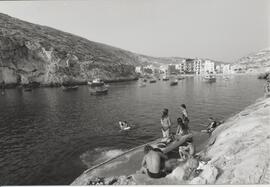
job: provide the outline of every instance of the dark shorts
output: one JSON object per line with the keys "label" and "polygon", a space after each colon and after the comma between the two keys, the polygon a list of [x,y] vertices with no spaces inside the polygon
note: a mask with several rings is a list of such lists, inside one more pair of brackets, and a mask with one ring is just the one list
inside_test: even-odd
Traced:
{"label": "dark shorts", "polygon": [[149,177],[154,178],[162,178],[166,176],[166,173],[165,172],[161,172],[161,171],[158,173],[151,173],[147,168],[147,173]]}

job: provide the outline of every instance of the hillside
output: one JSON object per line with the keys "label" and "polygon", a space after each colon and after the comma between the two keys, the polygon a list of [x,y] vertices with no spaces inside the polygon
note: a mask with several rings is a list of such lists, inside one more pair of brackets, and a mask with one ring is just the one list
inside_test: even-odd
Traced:
{"label": "hillside", "polygon": [[246,67],[246,69],[252,70],[256,72],[261,72],[270,71],[270,49],[264,49],[257,52],[252,53],[246,56],[239,59],[235,64],[237,64]]}
{"label": "hillside", "polygon": [[77,36],[48,27],[29,23],[9,16],[4,14],[0,14],[0,23],[1,27],[0,34],[0,79],[5,81],[8,84],[14,84],[19,83],[26,84],[30,82],[38,82],[42,84],[58,84],[66,81],[75,82],[84,82],[92,79],[97,76],[106,80],[133,79],[136,77],[134,69],[134,65],[140,63],[137,55],[127,51],[106,45],[90,41],[81,37]]}

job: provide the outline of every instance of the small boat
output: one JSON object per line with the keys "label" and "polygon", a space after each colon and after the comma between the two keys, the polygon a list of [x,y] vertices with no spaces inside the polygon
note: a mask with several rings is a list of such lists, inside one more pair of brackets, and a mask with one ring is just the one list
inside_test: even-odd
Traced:
{"label": "small boat", "polygon": [[164,81],[168,81],[169,79],[169,77],[165,76],[163,76],[162,80]]}
{"label": "small boat", "polygon": [[178,85],[178,81],[176,80],[173,81],[169,83],[171,84],[169,85],[173,86]]}
{"label": "small boat", "polygon": [[141,83],[140,82],[139,87],[146,87],[146,84],[145,83]]}
{"label": "small boat", "polygon": [[30,87],[25,87],[24,90],[25,92],[29,92],[32,91],[32,88]]}
{"label": "small boat", "polygon": [[65,91],[73,91],[78,89],[80,87],[78,86],[62,86],[62,90]]}
{"label": "small boat", "polygon": [[149,83],[156,83],[157,82],[156,79],[153,79],[149,80]]}
{"label": "small boat", "polygon": [[105,85],[104,81],[103,81],[99,79],[94,79],[93,81],[89,81],[88,84],[89,85],[92,87],[100,87]]}
{"label": "small boat", "polygon": [[105,86],[101,87],[99,87],[91,88],[89,90],[91,95],[104,95],[108,94],[108,88]]}
{"label": "small boat", "polygon": [[185,77],[181,77],[181,76],[176,79],[181,80],[185,79]]}
{"label": "small boat", "polygon": [[209,74],[205,76],[204,79],[206,82],[216,82],[216,77],[214,75],[210,74]]}

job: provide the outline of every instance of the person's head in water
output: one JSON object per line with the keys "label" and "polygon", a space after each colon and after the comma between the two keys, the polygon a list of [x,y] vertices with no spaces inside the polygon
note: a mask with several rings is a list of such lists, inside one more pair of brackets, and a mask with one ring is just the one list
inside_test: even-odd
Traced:
{"label": "person's head in water", "polygon": [[162,119],[166,118],[167,116],[168,118],[168,113],[169,111],[166,107],[164,110],[163,108],[162,115]]}
{"label": "person's head in water", "polygon": [[149,151],[153,150],[153,147],[147,144],[146,146],[145,144],[144,151],[145,154],[149,153]]}

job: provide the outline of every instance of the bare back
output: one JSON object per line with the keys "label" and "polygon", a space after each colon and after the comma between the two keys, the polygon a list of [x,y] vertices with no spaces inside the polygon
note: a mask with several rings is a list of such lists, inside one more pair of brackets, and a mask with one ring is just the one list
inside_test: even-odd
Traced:
{"label": "bare back", "polygon": [[161,164],[161,157],[159,153],[155,151],[150,151],[146,156],[145,154],[146,168],[152,173],[158,173],[160,172]]}

